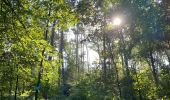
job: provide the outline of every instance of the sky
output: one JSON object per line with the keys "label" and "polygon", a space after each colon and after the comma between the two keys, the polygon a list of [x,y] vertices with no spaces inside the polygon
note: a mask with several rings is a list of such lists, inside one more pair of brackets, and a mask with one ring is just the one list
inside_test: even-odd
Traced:
{"label": "sky", "polygon": [[[87,61],[87,56],[89,61],[89,63],[91,66],[94,61],[98,61],[99,60],[99,56],[97,52],[91,48],[87,46],[87,47],[88,48],[84,47],[85,54],[84,58],[85,56],[85,61]],[[65,33],[68,40],[69,41],[76,38],[75,37],[75,36],[72,30],[70,28],[69,31]],[[87,48],[88,50],[88,57],[87,55]]]}

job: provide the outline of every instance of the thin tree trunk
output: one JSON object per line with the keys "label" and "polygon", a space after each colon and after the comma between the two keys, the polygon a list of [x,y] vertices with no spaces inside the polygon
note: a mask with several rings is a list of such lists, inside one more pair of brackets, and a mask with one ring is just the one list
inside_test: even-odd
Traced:
{"label": "thin tree trunk", "polygon": [[[83,70],[85,66],[84,67],[85,61],[85,44],[81,44],[83,45]],[[85,38],[85,34],[84,33],[83,38]]]}
{"label": "thin tree trunk", "polygon": [[[38,79],[35,89],[36,89],[35,96],[35,100],[38,100],[38,92],[40,88],[41,78],[41,74],[43,71],[43,58],[40,63],[40,66],[38,75]],[[44,56],[45,48],[44,49],[42,52],[42,56]]]}
{"label": "thin tree trunk", "polygon": [[106,63],[106,34],[105,30],[106,26],[106,14],[104,14],[104,21],[102,26],[103,28],[103,66],[102,67],[103,73],[102,77],[103,76],[102,78],[104,79],[102,79],[105,83],[106,81],[106,72],[107,74],[106,69],[107,69],[106,66],[107,68]]}
{"label": "thin tree trunk", "polygon": [[[9,100],[11,100],[12,92],[12,88],[13,88],[12,84],[13,84],[12,80],[12,76],[10,74],[9,87]],[[11,67],[10,70],[11,74],[13,71],[13,69]],[[10,67],[9,61],[8,64]]]}
{"label": "thin tree trunk", "polygon": [[77,74],[77,78],[79,81],[79,57],[78,59],[79,51],[79,43],[78,45],[79,40],[77,39],[79,39],[79,35],[77,30],[78,30],[77,28],[75,35],[75,37],[76,41],[75,39],[76,45],[76,52],[75,50],[76,54],[76,62]]}
{"label": "thin tree trunk", "polygon": [[[53,23],[51,32],[50,41],[50,45],[54,47],[54,43],[55,35],[55,30],[56,20],[54,20]],[[48,60],[52,60],[52,59],[51,55],[48,59]]]}
{"label": "thin tree trunk", "polygon": [[11,100],[12,92],[12,79],[11,77],[9,84],[10,89],[9,90],[9,100]]}
{"label": "thin tree trunk", "polygon": [[112,55],[112,60],[115,67],[116,79],[116,81],[119,92],[120,100],[122,97],[121,88],[119,80],[119,75],[117,67],[113,57]]}
{"label": "thin tree trunk", "polygon": [[[58,20],[54,20],[53,23],[51,33],[50,40],[50,44],[53,48],[54,47],[55,33],[55,29],[56,21]],[[46,91],[44,90],[43,96],[44,94],[44,99],[46,100],[48,96],[47,95]],[[52,60],[52,56],[49,56],[48,60]],[[48,85],[48,83],[45,84]]]}
{"label": "thin tree trunk", "polygon": [[106,78],[106,40],[105,31],[103,34],[103,77],[105,81]]}
{"label": "thin tree trunk", "polygon": [[[16,84],[15,89],[15,93],[14,100],[17,100],[17,93],[18,87],[18,83],[19,77],[18,79],[18,75],[17,73]],[[17,69],[18,69],[18,68],[17,67]]]}
{"label": "thin tree trunk", "polygon": [[3,91],[1,90],[0,92],[1,96],[0,100],[3,100]]}
{"label": "thin tree trunk", "polygon": [[58,20],[54,20],[53,23],[52,30],[51,30],[50,43],[51,46],[54,46],[55,35],[55,31],[56,21]]}
{"label": "thin tree trunk", "polygon": [[[42,58],[40,62],[40,65],[38,75],[38,79],[35,89],[36,89],[35,92],[35,100],[39,99],[38,98],[38,92],[40,88],[41,78],[41,74],[43,71],[43,60],[44,62],[43,58]],[[46,40],[47,42],[48,34],[49,20],[47,20],[46,27],[46,29],[44,33],[44,40]],[[51,14],[51,4],[50,4],[48,16],[52,15]],[[42,55],[41,53],[42,57],[44,57],[45,50],[45,46],[43,50],[42,51]]]}
{"label": "thin tree trunk", "polygon": [[[14,100],[17,100],[17,95],[18,87],[19,83],[18,85],[19,80],[18,71],[18,64],[15,64],[16,66],[16,74],[17,72],[16,82],[15,91]],[[15,63],[16,63],[16,59],[15,58]]]}
{"label": "thin tree trunk", "polygon": [[88,72],[88,74],[90,70],[89,66],[90,68],[89,63],[89,53],[87,44],[86,43],[86,47],[87,57],[87,62]]}
{"label": "thin tree trunk", "polygon": [[129,66],[128,61],[128,52],[126,52],[126,46],[124,37],[121,31],[119,33],[119,29],[118,32],[120,36],[121,37],[119,37],[121,42],[121,46],[122,50],[123,50],[121,55],[122,59],[122,67],[125,67],[126,71],[127,83],[129,84],[127,85],[129,88],[129,90],[130,94],[129,92],[130,99],[134,99],[133,100],[135,99],[133,87],[133,82],[131,77],[130,74]]}
{"label": "thin tree trunk", "polygon": [[108,45],[109,49],[110,57],[112,61],[115,71],[116,77],[116,81],[119,92],[119,96],[121,100],[122,96],[121,89],[119,79],[119,75],[116,63],[114,59],[114,54],[113,56],[112,50],[110,45]]}
{"label": "thin tree trunk", "polygon": [[[60,43],[59,48],[60,58],[59,56],[60,60],[64,60],[63,58],[63,54],[64,44],[64,33],[65,32],[61,31],[60,38]],[[61,64],[61,68],[60,66],[61,70],[62,83],[65,83],[65,79],[64,66],[64,62],[62,61]]]}
{"label": "thin tree trunk", "polygon": [[152,70],[153,77],[156,85],[158,85],[158,78],[156,69],[155,62],[154,60],[152,51],[149,52],[150,62]]}

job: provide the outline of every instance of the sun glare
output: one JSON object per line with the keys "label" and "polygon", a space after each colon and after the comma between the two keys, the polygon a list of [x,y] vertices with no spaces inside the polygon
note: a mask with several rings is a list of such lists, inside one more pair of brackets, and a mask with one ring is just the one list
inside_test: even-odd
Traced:
{"label": "sun glare", "polygon": [[121,19],[117,17],[117,19],[116,17],[113,21],[113,25],[120,25],[121,23]]}

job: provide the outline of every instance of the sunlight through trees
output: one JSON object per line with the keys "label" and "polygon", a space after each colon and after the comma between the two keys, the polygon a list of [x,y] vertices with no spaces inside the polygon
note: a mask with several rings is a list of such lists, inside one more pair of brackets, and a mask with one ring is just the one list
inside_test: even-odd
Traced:
{"label": "sunlight through trees", "polygon": [[170,0],[0,0],[0,85],[0,100],[169,100],[170,98]]}

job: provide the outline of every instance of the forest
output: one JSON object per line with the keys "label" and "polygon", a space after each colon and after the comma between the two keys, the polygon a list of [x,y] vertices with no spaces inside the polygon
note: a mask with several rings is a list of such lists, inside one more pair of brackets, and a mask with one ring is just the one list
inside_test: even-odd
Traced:
{"label": "forest", "polygon": [[0,100],[170,100],[170,0],[0,0]]}

